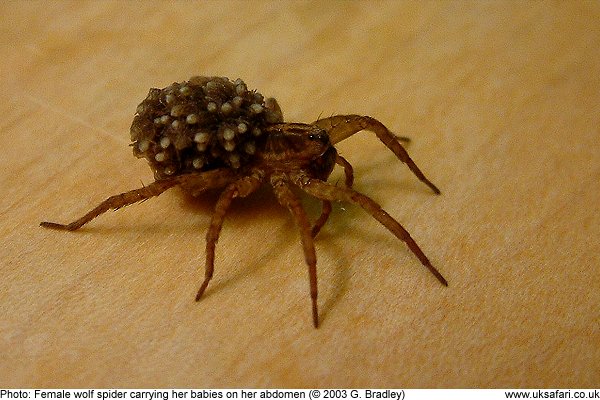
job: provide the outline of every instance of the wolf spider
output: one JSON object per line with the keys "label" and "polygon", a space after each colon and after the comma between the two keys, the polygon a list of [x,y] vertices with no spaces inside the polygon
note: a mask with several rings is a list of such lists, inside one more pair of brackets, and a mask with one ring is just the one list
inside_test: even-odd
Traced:
{"label": "wolf spider", "polygon": [[[372,131],[410,170],[436,194],[440,194],[438,188],[424,176],[395,135],[377,120],[368,116],[352,115],[337,115],[310,123],[284,123],[282,113],[275,99],[265,99],[256,91],[248,91],[243,81],[216,77],[193,77],[188,82],[176,83],[164,89],[151,89],[147,98],[138,108],[131,130],[135,156],[148,159],[156,180],[147,186],[110,197],[82,217],[66,225],[42,221],[41,226],[54,229],[74,231],[98,216],[111,209],[115,210],[159,195],[171,187],[179,186],[196,196],[210,189],[223,189],[216,203],[206,238],[206,254],[205,277],[196,295],[196,301],[200,300],[213,276],[215,249],[225,216],[234,198],[246,198],[265,183],[270,185],[279,203],[289,210],[299,230],[306,263],[308,267],[313,324],[319,326],[316,257],[314,239],[326,222],[332,210],[332,201],[344,201],[358,205],[405,243],[420,261],[445,287],[448,282],[432,264],[405,228],[369,197],[353,189],[353,169],[349,162],[338,154],[334,145],[362,130]],[[321,201],[323,211],[312,225],[298,197],[291,188],[296,187]],[[336,164],[344,168],[345,184],[341,187],[326,182]]]}

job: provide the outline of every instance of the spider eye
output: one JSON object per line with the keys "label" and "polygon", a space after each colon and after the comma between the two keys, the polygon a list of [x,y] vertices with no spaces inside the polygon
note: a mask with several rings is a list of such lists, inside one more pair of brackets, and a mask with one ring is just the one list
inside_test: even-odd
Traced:
{"label": "spider eye", "polygon": [[325,133],[312,133],[308,135],[308,139],[312,141],[317,141],[321,142],[325,144],[328,143],[329,139],[328,135]]}

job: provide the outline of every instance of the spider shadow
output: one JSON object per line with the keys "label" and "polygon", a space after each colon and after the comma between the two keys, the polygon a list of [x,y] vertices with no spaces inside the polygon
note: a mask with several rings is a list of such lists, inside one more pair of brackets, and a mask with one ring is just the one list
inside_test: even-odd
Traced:
{"label": "spider shadow", "polygon": [[[225,221],[240,221],[244,223],[251,219],[254,220],[260,217],[264,217],[268,214],[273,212],[276,208],[281,208],[277,203],[271,190],[265,185],[264,185],[249,196],[244,198],[235,198],[232,202],[225,217]],[[180,207],[186,211],[202,215],[213,216],[214,208],[223,189],[213,189],[203,192],[198,196],[193,196],[181,188],[178,188],[180,200]],[[248,212],[251,208],[252,212]]]}

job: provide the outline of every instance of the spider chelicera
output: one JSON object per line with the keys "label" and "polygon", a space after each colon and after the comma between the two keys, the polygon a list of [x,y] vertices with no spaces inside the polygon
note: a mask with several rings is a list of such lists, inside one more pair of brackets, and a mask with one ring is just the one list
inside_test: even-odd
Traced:
{"label": "spider chelicera", "polygon": [[[418,178],[439,195],[439,189],[424,176],[395,135],[377,120],[368,116],[352,115],[338,115],[318,120],[310,124],[283,122],[282,111],[274,98],[265,99],[259,92],[248,90],[243,81],[219,77],[193,77],[189,81],[173,84],[163,89],[151,89],[147,97],[138,107],[131,129],[131,136],[134,155],[147,160],[154,173],[155,181],[147,186],[110,197],[82,217],[66,225],[50,222],[41,222],[42,227],[73,231],[110,209],[116,209],[157,196],[172,187],[179,186],[196,196],[210,189],[223,189],[216,203],[206,238],[206,260],[205,277],[196,295],[199,301],[213,276],[215,249],[226,213],[233,199],[247,197],[265,183],[270,185],[279,203],[289,210],[298,227],[309,275],[313,323],[316,328],[319,324],[317,300],[318,292],[314,239],[327,220],[332,209],[331,201],[345,201],[361,207],[407,245],[420,261],[446,287],[448,282],[432,264],[405,228],[369,197],[353,189],[353,169],[349,162],[337,153],[334,145],[362,130],[372,131]],[[322,201],[322,213],[312,225],[298,197],[291,188],[296,187]],[[326,182],[336,164],[344,168],[345,186],[337,186]]]}

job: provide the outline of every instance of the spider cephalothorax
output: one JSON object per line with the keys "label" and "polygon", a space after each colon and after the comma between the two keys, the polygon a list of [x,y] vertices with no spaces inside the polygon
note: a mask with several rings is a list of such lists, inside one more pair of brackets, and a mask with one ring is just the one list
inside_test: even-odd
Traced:
{"label": "spider cephalothorax", "polygon": [[[213,275],[215,249],[224,218],[233,198],[249,196],[264,183],[270,184],[279,203],[289,209],[299,229],[306,262],[308,266],[314,327],[318,326],[316,255],[313,240],[327,220],[331,211],[331,201],[346,201],[360,206],[406,244],[409,248],[443,285],[448,283],[433,266],[407,231],[372,199],[352,189],[353,173],[351,165],[336,152],[335,144],[362,130],[372,131],[401,161],[405,162],[414,174],[438,195],[440,191],[424,176],[395,136],[380,122],[368,116],[352,115],[338,115],[318,120],[310,124],[284,123],[282,112],[275,99],[266,99],[257,91],[249,91],[241,79],[234,81],[220,77],[193,77],[188,82],[175,83],[163,89],[151,89],[147,97],[138,107],[131,129],[131,136],[134,155],[148,160],[156,181],[147,186],[110,197],[78,220],[66,225],[42,221],[44,227],[66,230],[76,230],[102,213],[157,196],[171,187],[180,186],[196,197],[208,189],[223,189],[217,201],[206,239],[206,261],[205,278],[196,296],[196,301],[201,298]],[[296,187],[322,201],[322,213],[312,225],[292,187]],[[336,164],[344,168],[345,186],[332,185],[325,182]]]}

